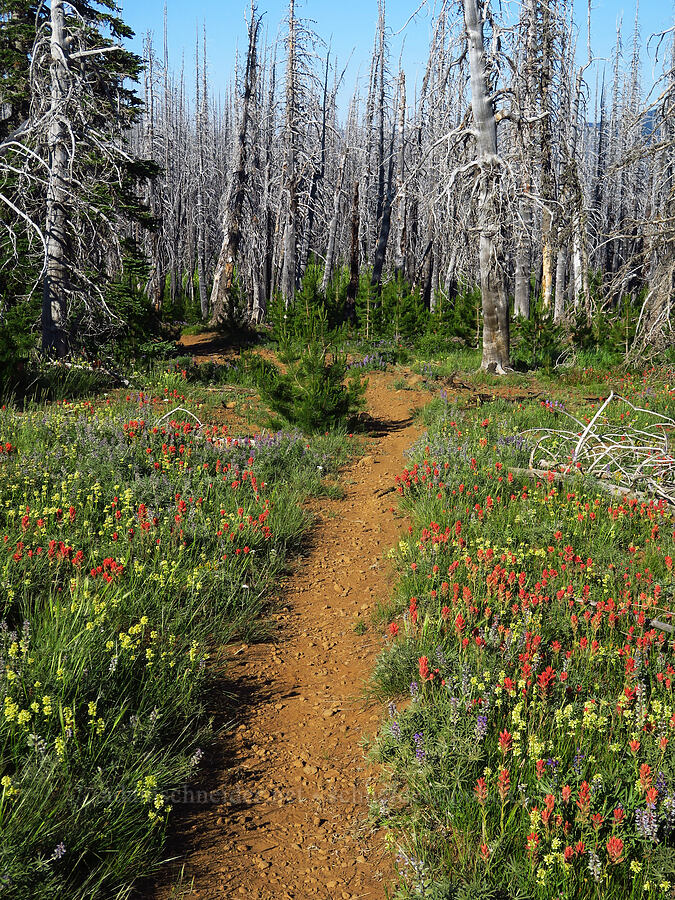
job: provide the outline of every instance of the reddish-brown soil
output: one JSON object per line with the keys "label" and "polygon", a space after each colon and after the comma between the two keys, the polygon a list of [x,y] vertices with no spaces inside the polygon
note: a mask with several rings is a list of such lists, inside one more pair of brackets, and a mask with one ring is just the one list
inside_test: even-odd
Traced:
{"label": "reddish-brown soil", "polygon": [[[430,398],[426,392],[394,390],[392,375],[371,374],[367,400],[374,430],[367,453],[342,472],[343,499],[315,501],[311,506],[317,517],[307,548],[280,589],[282,604],[276,615],[278,627],[271,642],[227,648],[225,672],[209,708],[218,722],[232,722],[203,763],[201,781],[179,802],[170,851],[184,867],[183,895],[205,899],[242,897],[275,900],[311,898],[366,898],[382,900],[395,874],[381,835],[368,826],[368,784],[377,782],[377,774],[366,762],[363,740],[377,731],[382,715],[381,705],[365,701],[365,688],[382,641],[382,628],[371,624],[371,611],[391,591],[393,572],[384,554],[397,541],[402,522],[393,512],[396,494],[377,495],[394,484],[394,476],[405,464],[404,453],[422,430],[411,420],[411,412]],[[170,896],[177,869],[169,865],[166,879],[145,895],[160,900]],[[213,349],[209,339],[191,342],[190,349],[199,355],[200,342]],[[368,626],[363,635],[354,630],[359,620]]]}

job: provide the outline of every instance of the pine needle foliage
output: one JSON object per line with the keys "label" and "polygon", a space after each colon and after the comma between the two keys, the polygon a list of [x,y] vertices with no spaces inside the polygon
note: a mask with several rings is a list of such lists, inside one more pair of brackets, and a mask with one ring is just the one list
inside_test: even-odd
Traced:
{"label": "pine needle foliage", "polygon": [[270,361],[255,357],[249,363],[262,398],[274,412],[306,433],[315,433],[342,426],[363,406],[367,381],[363,380],[356,369],[350,371],[347,355],[338,351],[329,338],[330,330],[327,312],[323,306],[309,308],[302,343],[298,341],[297,331],[281,327],[279,334],[280,351],[279,356],[286,365],[286,372],[282,371]]}

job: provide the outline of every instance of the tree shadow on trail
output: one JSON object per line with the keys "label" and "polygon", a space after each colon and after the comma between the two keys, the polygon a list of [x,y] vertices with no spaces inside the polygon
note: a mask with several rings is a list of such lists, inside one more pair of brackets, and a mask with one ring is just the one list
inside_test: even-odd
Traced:
{"label": "tree shadow on trail", "polygon": [[376,438],[380,438],[403,431],[412,425],[415,420],[410,416],[402,420],[394,420],[376,417],[368,413],[360,413],[353,423],[354,432],[365,434],[370,437]]}
{"label": "tree shadow on trail", "polygon": [[258,332],[245,330],[243,331],[219,332],[206,332],[196,335],[183,335],[176,345],[176,349],[179,353],[200,358],[223,355],[234,356],[239,356],[241,351],[249,349],[260,344],[264,339]]}
{"label": "tree shadow on trail", "polygon": [[214,738],[200,760],[198,769],[190,780],[166,791],[165,802],[172,806],[171,820],[158,869],[137,883],[131,896],[137,900],[152,900],[157,897],[173,896],[172,887],[182,880],[182,870],[196,852],[210,852],[223,837],[223,821],[231,822],[234,817],[250,810],[262,801],[261,774],[256,768],[244,767],[243,762],[250,759],[250,746],[242,734],[248,734],[253,711],[278,696],[271,679],[262,677],[256,670],[246,671],[244,667],[245,656],[239,664],[235,656],[227,660],[227,672],[213,681],[204,700],[205,713],[213,722]]}

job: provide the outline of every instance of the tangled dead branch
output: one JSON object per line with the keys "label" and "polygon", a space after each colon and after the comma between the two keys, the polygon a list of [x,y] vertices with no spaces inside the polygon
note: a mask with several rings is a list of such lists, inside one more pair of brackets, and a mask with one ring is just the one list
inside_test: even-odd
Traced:
{"label": "tangled dead branch", "polygon": [[[537,437],[530,455],[529,470],[547,469],[565,477],[578,473],[612,485],[620,493],[629,492],[634,494],[655,496],[675,505],[675,455],[672,448],[672,441],[675,434],[675,420],[659,413],[636,406],[626,399],[612,392],[586,425],[568,413],[564,413],[577,424],[577,429],[538,428],[529,431]],[[611,423],[606,412],[612,403],[621,403],[642,416],[640,426]]]}

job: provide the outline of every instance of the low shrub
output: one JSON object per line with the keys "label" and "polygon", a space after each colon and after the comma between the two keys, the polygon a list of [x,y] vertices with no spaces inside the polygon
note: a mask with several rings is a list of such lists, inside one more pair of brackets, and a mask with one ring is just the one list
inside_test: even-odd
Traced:
{"label": "low shrub", "polygon": [[271,363],[261,360],[256,365],[256,382],[261,397],[273,411],[306,433],[320,432],[330,428],[343,427],[354,414],[362,408],[366,386],[357,369],[349,370],[346,355],[330,351],[326,345],[314,340],[308,345],[297,359],[288,363],[287,371],[283,373]]}

